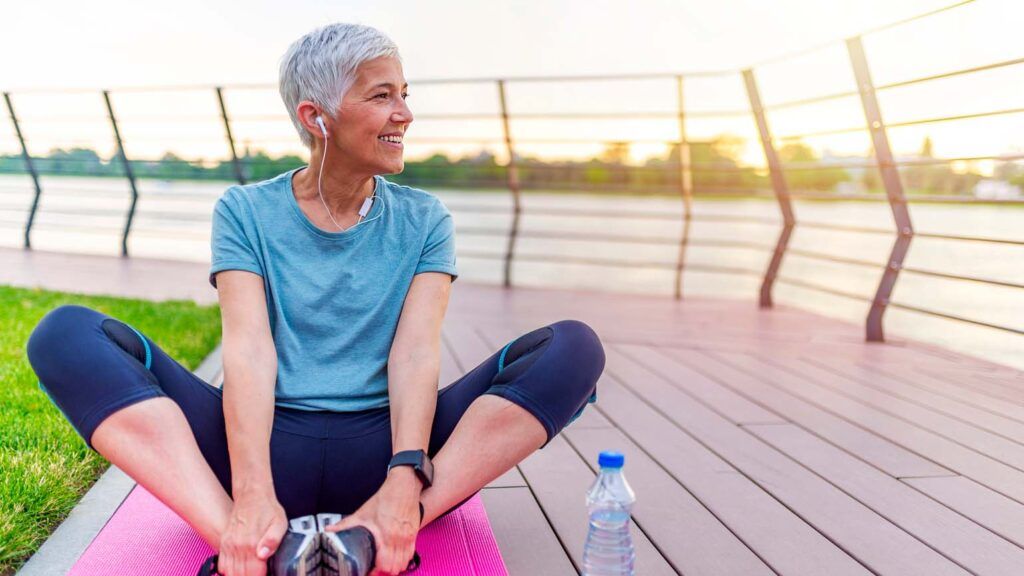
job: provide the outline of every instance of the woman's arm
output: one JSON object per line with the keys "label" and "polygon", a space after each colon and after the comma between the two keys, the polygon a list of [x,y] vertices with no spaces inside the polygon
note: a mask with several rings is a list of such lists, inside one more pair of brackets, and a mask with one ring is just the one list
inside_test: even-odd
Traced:
{"label": "woman's arm", "polygon": [[263,574],[266,558],[275,551],[286,528],[287,520],[276,498],[271,474],[269,445],[274,411],[274,390],[277,372],[277,359],[267,314],[263,280],[259,275],[244,271],[230,270],[218,273],[217,281],[222,317],[223,366],[224,370],[223,401],[226,430],[232,476],[232,496],[235,504],[221,547],[221,566],[230,574]]}
{"label": "woman's arm", "polygon": [[[427,450],[436,404],[440,370],[441,327],[450,296],[451,277],[445,273],[429,272],[415,275],[406,296],[388,360],[388,384],[391,415],[393,453],[416,449]],[[400,467],[392,470],[392,474],[400,470],[411,473],[410,467]]]}
{"label": "woman's arm", "polygon": [[[447,273],[425,272],[414,276],[406,296],[388,361],[388,386],[391,412],[393,453],[414,449],[427,450],[436,406],[440,368],[441,326],[449,298],[451,278]],[[411,467],[401,466],[391,470],[379,491],[358,510],[330,528],[337,531],[361,524],[371,531],[377,544],[375,569],[390,574],[396,574],[405,569],[413,554],[420,521],[419,501],[422,485]]]}
{"label": "woman's arm", "polygon": [[268,319],[262,277],[249,272],[232,270],[218,273],[217,279],[222,317],[222,353],[224,373],[223,397],[224,409],[232,475],[232,493],[238,495],[253,491],[272,491],[269,452],[269,442],[274,411],[274,389],[277,372],[277,359]]}

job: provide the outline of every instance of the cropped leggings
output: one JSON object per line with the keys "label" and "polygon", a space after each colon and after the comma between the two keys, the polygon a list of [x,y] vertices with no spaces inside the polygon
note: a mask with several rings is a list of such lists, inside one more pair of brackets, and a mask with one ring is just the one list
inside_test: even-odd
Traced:
{"label": "cropped leggings", "polygon": [[[185,415],[204,458],[230,495],[231,477],[221,392],[175,361],[138,330],[114,318],[83,306],[65,305],[50,311],[32,332],[27,345],[28,358],[43,388],[91,448],[92,434],[102,421],[116,411],[149,398],[167,397],[176,402]],[[484,394],[498,395],[524,408],[544,426],[548,442],[581,414],[588,402],[596,401],[596,384],[606,361],[600,339],[588,325],[576,320],[562,320],[523,334],[438,393],[428,452],[432,458],[441,449],[472,401]],[[304,411],[276,406],[270,443],[271,469],[277,496],[289,517],[325,512],[351,514],[375,493],[384,482],[392,451],[389,406],[357,412]]]}

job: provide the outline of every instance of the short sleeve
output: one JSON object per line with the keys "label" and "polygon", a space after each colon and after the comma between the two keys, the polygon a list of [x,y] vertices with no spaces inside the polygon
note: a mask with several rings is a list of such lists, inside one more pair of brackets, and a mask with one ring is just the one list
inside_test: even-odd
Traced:
{"label": "short sleeve", "polygon": [[244,270],[264,276],[259,259],[250,239],[245,232],[245,228],[236,210],[232,207],[236,200],[228,194],[218,200],[214,208],[212,219],[211,244],[211,265],[209,282],[216,289],[216,273],[225,270]]}
{"label": "short sleeve", "polygon": [[453,283],[458,276],[456,264],[454,223],[450,212],[439,200],[432,212],[431,229],[427,236],[418,264],[413,275],[425,272],[442,272],[451,275]]}

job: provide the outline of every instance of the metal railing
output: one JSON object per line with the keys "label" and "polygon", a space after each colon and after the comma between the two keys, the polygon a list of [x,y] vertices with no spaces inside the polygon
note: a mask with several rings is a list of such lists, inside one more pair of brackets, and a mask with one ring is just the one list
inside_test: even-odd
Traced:
{"label": "metal railing", "polygon": [[[502,260],[504,286],[512,286],[514,261],[565,263],[630,268],[673,270],[675,298],[684,296],[683,274],[689,270],[760,278],[760,307],[771,307],[776,282],[865,302],[870,306],[864,327],[868,341],[884,340],[883,315],[888,307],[1022,335],[1021,327],[995,323],[891,300],[900,272],[936,279],[1015,289],[1024,288],[1021,283],[903,265],[914,237],[1024,247],[1024,240],[915,231],[899,168],[984,160],[1006,162],[1024,160],[1024,154],[896,160],[889,142],[888,128],[1022,114],[1024,107],[1009,108],[885,123],[878,99],[879,92],[1005,68],[1024,66],[1023,57],[874,85],[862,37],[965,6],[967,1],[881,27],[850,38],[764,61],[745,69],[694,73],[445,79],[421,79],[412,85],[492,85],[497,94],[498,114],[467,112],[417,114],[417,118],[458,122],[500,121],[502,137],[473,138],[459,137],[422,138],[420,142],[501,144],[509,162],[500,168],[512,200],[511,208],[448,205],[455,212],[511,215],[510,227],[504,231],[481,226],[459,228],[459,234],[502,237],[506,240],[504,252],[460,251],[459,256]],[[516,138],[511,125],[520,120],[582,120],[640,119],[673,122],[676,139],[636,139],[629,142],[663,143],[679,147],[678,159],[657,168],[629,168],[630,173],[651,170],[672,173],[672,184],[659,190],[670,191],[680,199],[680,212],[587,210],[550,208],[529,210],[529,214],[570,217],[634,218],[681,222],[679,237],[661,237],[524,230],[520,223],[527,209],[522,202],[523,170],[538,171],[555,167],[521,165],[518,147],[525,144],[582,144],[602,141],[582,138]],[[668,80],[674,85],[676,109],[660,111],[512,113],[507,88],[515,84],[609,81]],[[834,199],[883,200],[873,194],[841,195],[790,189],[788,174],[827,169],[877,169],[895,225],[889,228],[798,220],[794,206],[796,200]],[[112,100],[121,93],[204,91],[214,93],[220,116],[176,117],[175,122],[221,123],[235,181],[245,184],[248,159],[239,156],[234,127],[236,123],[288,123],[285,113],[231,115],[225,101],[225,91],[277,90],[267,83],[227,86],[130,87],[102,92],[120,166],[129,185],[131,203],[121,229],[121,254],[128,256],[128,241],[139,195],[133,165],[190,163],[184,160],[145,160],[128,158]],[[749,173],[752,169],[731,163],[692,162],[688,123],[694,119],[748,118],[754,120],[771,188],[697,186],[694,176],[704,173]],[[758,69],[843,42],[856,83],[855,89],[765,104],[757,84]],[[676,258],[671,262],[521,253],[518,248],[520,238],[618,243],[678,247]],[[864,125],[773,136],[771,125],[772,113],[853,97],[859,98],[865,121]],[[777,144],[812,137],[861,133],[869,133],[874,151],[873,160],[837,163],[783,162]],[[792,234],[799,228],[857,234],[894,236],[889,258],[883,263],[789,247]],[[883,271],[872,297],[780,274],[786,254],[822,262]],[[688,110],[684,96],[688,81],[698,78],[738,78],[746,91],[749,109]],[[24,171],[32,177],[34,195],[24,227],[24,246],[29,249],[42,191],[39,167],[50,159],[32,157],[14,99],[53,90],[4,92],[5,102],[24,161]],[[764,216],[695,213],[694,198],[704,193],[772,196],[776,201],[781,219]],[[774,244],[752,241],[691,238],[691,224],[699,221],[782,227]],[[765,270],[687,262],[687,251],[693,246],[750,250],[766,254],[770,258]],[[933,196],[921,200],[967,202],[974,199],[959,196]],[[61,123],[95,120],[87,116],[63,116]],[[162,212],[162,217],[189,220],[188,213]],[[82,90],[67,90],[62,93],[89,93]],[[1024,204],[1022,200],[1003,200],[1007,203]]]}

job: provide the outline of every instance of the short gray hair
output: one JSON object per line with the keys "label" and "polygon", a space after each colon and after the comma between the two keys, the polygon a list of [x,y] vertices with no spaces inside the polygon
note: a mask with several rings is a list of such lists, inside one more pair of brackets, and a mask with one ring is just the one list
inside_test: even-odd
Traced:
{"label": "short gray hair", "polygon": [[381,57],[391,57],[400,58],[397,47],[391,39],[375,28],[357,24],[335,23],[316,29],[292,43],[282,58],[279,74],[279,90],[292,122],[306,147],[311,147],[312,137],[298,118],[297,107],[301,101],[308,100],[316,104],[332,119],[344,95],[354,83],[358,67],[365,62]]}

